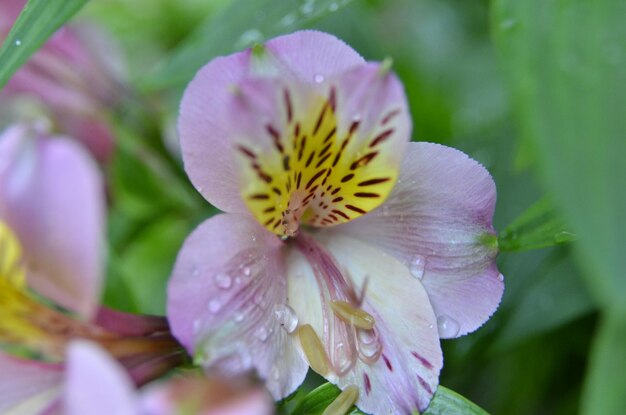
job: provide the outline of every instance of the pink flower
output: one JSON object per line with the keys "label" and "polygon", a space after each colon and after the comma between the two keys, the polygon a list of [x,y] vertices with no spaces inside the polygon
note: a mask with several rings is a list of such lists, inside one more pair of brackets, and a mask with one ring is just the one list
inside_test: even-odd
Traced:
{"label": "pink flower", "polygon": [[207,370],[232,374],[255,369],[277,400],[292,393],[303,380],[309,366],[344,390],[354,384],[360,391],[356,405],[365,412],[377,414],[423,412],[435,392],[443,362],[439,339],[459,337],[480,327],[496,309],[503,291],[503,280],[496,267],[497,241],[492,223],[496,194],[492,178],[482,166],[457,150],[431,143],[409,143],[411,124],[403,87],[386,64],[367,63],[345,43],[325,33],[303,31],[271,40],[265,45],[214,60],[202,68],[187,88],[180,109],[179,130],[186,171],[199,192],[211,203],[227,212],[208,219],[191,234],[180,251],[169,286],[168,316],[175,335]]}
{"label": "pink flower", "polygon": [[[166,321],[162,318],[130,315],[100,307],[104,246],[104,203],[102,179],[96,165],[82,147],[69,138],[50,136],[38,127],[15,126],[0,135],[0,316],[0,412],[28,413],[54,409],[57,404],[64,367],[65,349],[73,338],[83,338],[98,342],[109,350],[127,367],[136,382],[142,384],[178,364],[185,358],[177,341],[171,337]],[[73,313],[66,312],[41,301],[42,296]]]}
{"label": "pink flower", "polygon": [[[81,141],[94,155],[100,161],[106,160],[112,154],[114,137],[107,120],[107,113],[120,99],[124,92],[119,80],[121,76],[121,59],[113,43],[102,33],[92,27],[67,26],[60,29],[48,41],[12,78],[3,90],[0,101],[5,109],[9,106],[18,117],[31,119],[43,112],[59,130]],[[6,36],[22,8],[26,4],[26,0],[3,0],[0,4],[0,40]]]}
{"label": "pink flower", "polygon": [[69,348],[67,377],[64,398],[65,415],[140,415],[173,415],[183,413],[190,415],[270,415],[274,410],[273,402],[265,391],[261,388],[231,381],[214,379],[210,380],[199,376],[191,375],[158,382],[149,386],[141,392],[136,392],[133,383],[122,366],[97,345],[87,342],[74,342]]}

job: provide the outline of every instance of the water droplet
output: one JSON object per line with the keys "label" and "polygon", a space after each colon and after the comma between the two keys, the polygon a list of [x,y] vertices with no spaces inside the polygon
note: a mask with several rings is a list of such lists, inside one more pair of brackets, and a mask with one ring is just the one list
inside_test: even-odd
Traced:
{"label": "water droplet", "polygon": [[235,283],[236,285],[240,285],[241,283],[241,279],[240,277],[236,277],[235,279]]}
{"label": "water droplet", "polygon": [[280,371],[277,366],[273,366],[271,370],[271,372],[270,376],[272,380],[277,381],[280,379]]}
{"label": "water droplet", "polygon": [[234,316],[235,323],[236,322],[242,322],[244,318],[244,314],[240,312],[236,312]]}
{"label": "water droplet", "polygon": [[229,275],[221,273],[220,273],[215,276],[216,284],[219,288],[226,289],[230,288],[232,285],[232,279]]}
{"label": "water droplet", "polygon": [[252,235],[251,237],[251,241],[254,242],[258,241],[257,240],[257,239],[256,235]]}
{"label": "water droplet", "polygon": [[321,74],[316,74],[315,73],[314,78],[315,83],[322,83],[325,79],[325,77]]}
{"label": "water droplet", "polygon": [[361,121],[361,119],[362,117],[360,113],[355,113],[352,117],[352,121],[357,122]]}
{"label": "water droplet", "polygon": [[285,304],[280,304],[275,306],[274,313],[275,317],[278,322],[284,330],[288,333],[293,333],[296,329],[298,325],[298,318],[295,312],[289,305]]}
{"label": "water droplet", "polygon": [[247,266],[245,266],[242,268],[242,272],[244,276],[249,277],[251,274],[251,268]]}
{"label": "water droplet", "polygon": [[331,12],[337,11],[339,7],[339,5],[337,3],[333,2],[328,6],[328,10]]}
{"label": "water droplet", "polygon": [[433,323],[432,325],[431,323],[429,326],[429,329],[433,329],[434,327]]}
{"label": "water droplet", "polygon": [[198,334],[200,331],[202,323],[200,319],[195,319],[193,322],[193,332],[194,334]]}
{"label": "water droplet", "polygon": [[500,273],[498,276],[498,280],[500,281],[504,281],[504,277],[503,274]]}
{"label": "water droplet", "polygon": [[459,323],[457,321],[446,315],[442,315],[437,318],[437,324],[440,338],[450,338],[455,337],[459,333],[460,327]]}
{"label": "water droplet", "polygon": [[503,20],[500,24],[500,28],[503,30],[509,30],[513,28],[517,23],[516,19],[511,18]]}
{"label": "water droplet", "polygon": [[296,18],[295,14],[291,13],[289,14],[288,14],[281,19],[281,24],[286,27],[290,26],[294,24],[296,20]]}
{"label": "water droplet", "polygon": [[421,280],[423,278],[425,269],[425,259],[421,256],[414,256],[411,260],[409,265],[409,269],[412,276]]}
{"label": "water droplet", "polygon": [[260,341],[265,342],[268,338],[268,332],[266,327],[264,326],[260,326],[256,331],[255,335]]}
{"label": "water droplet", "polygon": [[253,299],[255,305],[256,305],[263,309],[265,307],[264,294],[262,293],[256,293]]}
{"label": "water droplet", "polygon": [[308,0],[304,2],[300,8],[300,12],[305,15],[311,14],[314,10],[314,1]]}
{"label": "water droplet", "polygon": [[236,43],[236,48],[246,48],[251,46],[256,43],[261,43],[263,40],[263,34],[259,30],[255,29],[251,29],[244,32],[240,37]]}
{"label": "water droplet", "polygon": [[221,306],[221,305],[220,301],[216,299],[211,299],[208,304],[208,308],[211,313],[216,313],[220,310]]}
{"label": "water droplet", "polygon": [[15,40],[15,44],[16,46],[20,46],[22,42],[20,41],[22,40],[17,39],[19,40]]}

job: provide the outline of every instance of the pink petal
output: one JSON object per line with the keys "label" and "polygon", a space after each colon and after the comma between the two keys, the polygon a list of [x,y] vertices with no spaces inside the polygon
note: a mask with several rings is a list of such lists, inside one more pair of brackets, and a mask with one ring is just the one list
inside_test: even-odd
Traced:
{"label": "pink petal", "polygon": [[474,330],[484,323],[497,308],[503,292],[503,282],[495,264],[497,249],[492,220],[496,197],[495,185],[489,173],[479,164],[460,151],[440,145],[427,143],[410,143],[398,182],[388,200],[377,210],[337,230],[378,247],[405,263],[417,278],[421,278],[439,321],[441,338],[461,336]]}
{"label": "pink petal", "polygon": [[195,408],[193,414],[202,415],[271,415],[275,409],[273,401],[266,390],[259,386],[252,386],[238,379],[220,378],[206,378],[198,376],[186,376],[171,379],[164,382],[158,382],[149,386],[143,391],[140,404],[144,413],[152,415],[168,415],[181,413],[191,407]]}
{"label": "pink petal", "polygon": [[13,127],[5,133],[0,145],[0,216],[16,233],[22,245],[27,266],[29,284],[39,293],[87,317],[91,316],[99,302],[102,282],[104,219],[104,203],[102,179],[96,165],[79,145],[65,138],[48,137],[40,132],[24,127]]}
{"label": "pink petal", "polygon": [[65,414],[70,415],[82,415],[86,414],[95,415],[134,415],[138,414],[136,398],[134,388],[131,380],[121,365],[112,358],[105,351],[95,344],[84,341],[75,341],[68,347],[68,362],[66,370],[66,382],[64,394]]}
{"label": "pink petal", "polygon": [[[375,318],[374,329],[382,346],[380,354],[369,362],[360,358],[346,374],[330,373],[327,378],[342,388],[352,385],[359,386],[360,392],[357,407],[367,413],[383,414],[392,413],[411,413],[416,410],[423,411],[428,405],[438,384],[438,376],[443,363],[435,317],[426,292],[419,280],[412,277],[407,269],[401,262],[368,244],[352,238],[326,232],[317,234],[316,238],[332,256],[346,277],[358,291],[365,285],[365,297],[361,308]],[[322,295],[309,264],[300,254],[293,253],[289,261],[289,299],[301,322],[311,324],[327,346],[329,359],[342,353],[349,359],[357,352],[350,343],[358,344],[365,356],[376,356],[376,342],[369,331],[360,331],[355,337],[344,339],[331,338],[335,331],[336,320],[325,318],[322,313],[333,317],[326,295]],[[315,264],[324,268],[325,264]]]}
{"label": "pink petal", "polygon": [[277,399],[287,396],[302,382],[306,373],[306,365],[300,357],[290,335],[279,326],[281,322],[275,314],[286,301],[286,291],[282,255],[283,244],[278,238],[266,231],[249,216],[234,214],[222,214],[211,218],[199,226],[186,240],[178,256],[168,288],[168,316],[174,335],[209,371],[235,375],[255,369],[260,377],[266,380],[268,388]]}
{"label": "pink petal", "polygon": [[0,413],[36,413],[48,407],[58,398],[59,390],[59,385],[63,377],[62,369],[56,365],[52,365],[16,358],[0,353]]}
{"label": "pink petal", "polygon": [[278,68],[293,75],[296,79],[306,82],[319,82],[352,67],[364,63],[363,58],[347,44],[341,40],[327,33],[309,30],[305,30],[275,38],[267,42],[265,46],[272,56],[280,62]]}
{"label": "pink petal", "polygon": [[[185,168],[193,184],[208,201],[224,211],[245,213],[246,209],[241,200],[236,169],[233,163],[233,145],[230,133],[233,127],[225,104],[232,94],[230,87],[253,75],[258,76],[260,71],[256,63],[260,58],[253,58],[248,50],[228,56],[215,59],[201,69],[186,89],[181,103],[178,127]],[[362,62],[362,58],[343,42],[330,35],[312,31],[303,31],[277,38],[267,43],[264,57],[269,59],[270,72],[277,76],[294,78],[313,83],[316,75],[329,77]]]}

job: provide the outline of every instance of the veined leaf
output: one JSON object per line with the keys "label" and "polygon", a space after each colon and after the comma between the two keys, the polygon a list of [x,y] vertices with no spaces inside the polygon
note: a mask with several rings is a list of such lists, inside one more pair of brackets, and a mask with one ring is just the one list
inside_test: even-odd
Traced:
{"label": "veined leaf", "polygon": [[[475,404],[453,391],[442,386],[439,386],[429,406],[423,415],[487,415],[487,413]],[[331,404],[341,391],[334,385],[329,382],[315,389],[302,399],[290,415],[321,415],[326,408]],[[347,413],[351,415],[366,415],[354,407]]]}
{"label": "veined leaf", "polygon": [[28,60],[30,56],[40,48],[51,35],[67,21],[85,4],[87,0],[29,0],[0,49],[0,89],[4,86],[16,70]]}
{"label": "veined leaf", "polygon": [[577,238],[554,207],[550,200],[544,198],[532,205],[517,218],[501,233],[498,239],[499,250],[503,252],[536,249],[565,243],[577,240]]}
{"label": "veined leaf", "polygon": [[189,82],[198,69],[215,56],[228,54],[249,47],[254,44],[283,33],[292,32],[306,26],[325,15],[336,11],[348,4],[351,0],[235,0],[227,7],[213,16],[209,17],[199,28],[167,57],[164,64],[145,80],[142,87],[149,90],[182,85]]}

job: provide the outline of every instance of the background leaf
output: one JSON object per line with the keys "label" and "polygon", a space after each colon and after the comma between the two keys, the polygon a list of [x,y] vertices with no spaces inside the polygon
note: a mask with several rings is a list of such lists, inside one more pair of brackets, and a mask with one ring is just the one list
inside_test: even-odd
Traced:
{"label": "background leaf", "polygon": [[286,0],[282,1],[268,0],[236,0],[217,14],[208,18],[193,34],[179,45],[165,60],[165,64],[146,79],[142,86],[149,90],[185,84],[190,80],[200,67],[216,56],[231,53],[283,33],[291,32],[304,27],[327,14],[332,13],[347,5],[352,0]]}
{"label": "background leaf", "polygon": [[623,273],[626,268],[626,256],[623,252],[626,229],[626,194],[624,190],[626,142],[626,118],[623,113],[626,106],[626,27],[624,21],[626,2],[609,0],[587,1],[497,0],[493,12],[494,32],[516,101],[521,131],[533,144],[537,151],[540,170],[544,185],[580,238],[575,248],[588,288],[604,308],[604,321],[593,349],[583,404],[583,413],[622,414],[624,409],[624,394],[614,385],[623,385],[626,378],[623,347],[626,336],[626,280]]}
{"label": "background leaf", "polygon": [[16,70],[27,61],[30,56],[59,28],[67,21],[85,4],[87,0],[29,0],[0,49],[0,89],[4,86]]}

